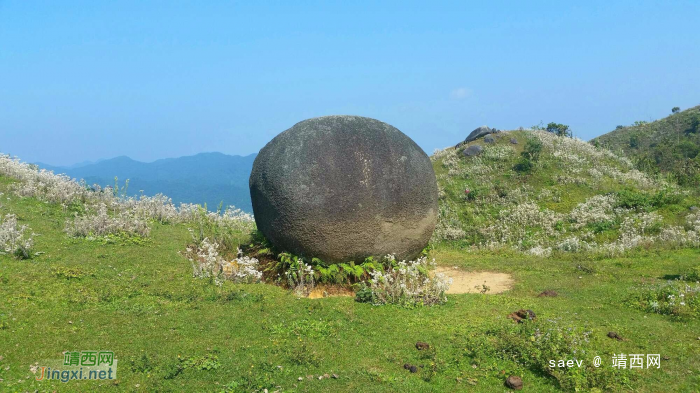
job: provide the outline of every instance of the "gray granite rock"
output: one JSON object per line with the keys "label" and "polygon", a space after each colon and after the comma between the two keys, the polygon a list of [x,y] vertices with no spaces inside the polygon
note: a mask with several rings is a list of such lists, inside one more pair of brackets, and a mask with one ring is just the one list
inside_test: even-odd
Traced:
{"label": "gray granite rock", "polygon": [[316,257],[328,262],[360,261],[369,256],[379,257],[391,253],[402,259],[415,257],[426,247],[436,225],[438,192],[436,180],[430,159],[416,143],[396,128],[374,119],[355,116],[326,116],[303,121],[278,135],[263,148],[255,160],[249,182],[253,208],[257,227],[279,251],[286,251],[309,258]]}
{"label": "gray granite rock", "polygon": [[464,141],[459,143],[456,147],[458,147],[485,136],[491,134],[499,133],[500,131],[494,128],[490,128],[487,126],[481,126],[471,132]]}
{"label": "gray granite rock", "polygon": [[516,145],[518,144],[518,140],[515,138],[510,138],[510,143]]}
{"label": "gray granite rock", "polygon": [[484,137],[484,142],[487,143],[491,144],[495,143],[495,139],[490,135],[488,135]]}
{"label": "gray granite rock", "polygon": [[483,150],[482,146],[478,145],[472,145],[463,150],[463,154],[468,157],[470,157],[477,156],[481,154]]}

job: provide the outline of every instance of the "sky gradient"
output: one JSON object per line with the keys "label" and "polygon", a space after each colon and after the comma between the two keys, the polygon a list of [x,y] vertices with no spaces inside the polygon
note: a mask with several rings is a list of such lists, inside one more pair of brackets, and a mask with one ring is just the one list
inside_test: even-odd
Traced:
{"label": "sky gradient", "polygon": [[124,155],[143,161],[214,151],[244,155],[256,152],[278,133],[307,118],[333,114],[351,114],[376,118],[399,128],[428,152],[456,143],[481,124],[506,130],[551,121],[569,124],[578,138],[590,139],[623,124],[665,117],[675,105],[684,109],[700,104],[700,1],[473,2],[303,2],[45,1],[0,1],[0,152],[16,155],[26,161],[63,165]]}

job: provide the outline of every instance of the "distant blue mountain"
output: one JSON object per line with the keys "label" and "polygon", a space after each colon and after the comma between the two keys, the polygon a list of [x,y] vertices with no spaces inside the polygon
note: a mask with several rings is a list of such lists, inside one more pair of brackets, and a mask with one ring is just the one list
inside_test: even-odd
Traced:
{"label": "distant blue mountain", "polygon": [[140,195],[141,191],[146,195],[164,194],[173,199],[176,204],[180,202],[206,204],[210,210],[214,210],[222,201],[224,206],[233,205],[247,212],[252,212],[248,182],[256,154],[245,156],[233,156],[220,153],[202,153],[197,155],[157,160],[150,163],[139,162],[123,156],[91,163],[85,162],[66,167],[59,167],[41,163],[36,163],[39,167],[59,173],[64,173],[77,180],[83,179],[89,184],[98,184],[102,186],[113,185],[115,176],[119,179],[120,188],[124,186],[125,179],[129,179],[128,195]]}

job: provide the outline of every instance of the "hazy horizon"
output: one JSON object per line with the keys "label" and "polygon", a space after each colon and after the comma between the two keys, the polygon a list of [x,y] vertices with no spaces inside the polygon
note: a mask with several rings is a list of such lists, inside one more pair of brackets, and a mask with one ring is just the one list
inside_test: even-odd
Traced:
{"label": "hazy horizon", "polygon": [[[71,163],[59,165],[53,164],[53,163],[40,160],[36,160],[29,163],[37,164],[38,163],[52,166],[53,167],[69,168],[77,166],[97,164],[98,163],[124,157],[140,163],[150,164],[158,161],[175,159],[195,156],[203,154],[224,154],[230,156],[248,157],[252,155],[257,155],[259,152],[244,155],[238,154],[230,154],[214,151],[209,151],[203,152],[174,157],[162,157],[147,161],[135,159],[126,155],[120,155],[112,157],[100,158],[93,160],[83,160]],[[23,162],[28,162],[21,157],[17,156]],[[10,153],[2,152],[2,153],[16,156]]]}

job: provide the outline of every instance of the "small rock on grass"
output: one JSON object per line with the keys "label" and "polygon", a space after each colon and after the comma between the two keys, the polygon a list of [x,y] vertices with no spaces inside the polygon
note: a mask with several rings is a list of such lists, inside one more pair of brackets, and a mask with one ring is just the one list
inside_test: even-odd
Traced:
{"label": "small rock on grass", "polygon": [[511,375],[506,379],[505,383],[507,387],[512,389],[515,390],[521,390],[523,387],[523,382],[521,378],[520,377]]}
{"label": "small rock on grass", "polygon": [[508,318],[510,318],[514,321],[519,323],[523,323],[523,321],[528,320],[536,320],[536,315],[533,311],[528,309],[528,310],[521,309],[519,310],[514,312],[508,315]]}
{"label": "small rock on grass", "polygon": [[545,290],[538,295],[538,297],[557,297],[558,295],[558,293],[556,291],[552,290]]}
{"label": "small rock on grass", "polygon": [[417,343],[416,341],[415,347],[419,350],[425,350],[430,348],[430,345],[427,343],[418,341]]}
{"label": "small rock on grass", "polygon": [[619,340],[617,341],[622,341],[625,339],[617,333],[612,331],[607,334],[607,335],[609,338]]}
{"label": "small rock on grass", "polygon": [[407,363],[403,365],[404,369],[408,370],[412,373],[417,373],[418,369],[415,365],[411,365]]}

